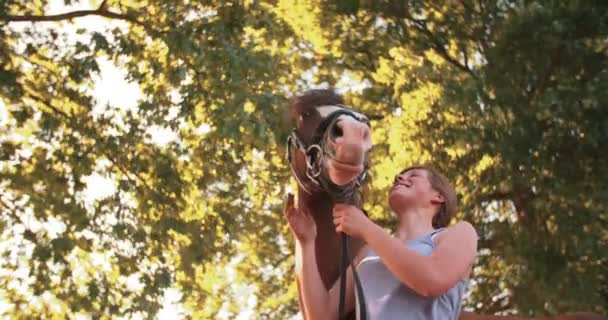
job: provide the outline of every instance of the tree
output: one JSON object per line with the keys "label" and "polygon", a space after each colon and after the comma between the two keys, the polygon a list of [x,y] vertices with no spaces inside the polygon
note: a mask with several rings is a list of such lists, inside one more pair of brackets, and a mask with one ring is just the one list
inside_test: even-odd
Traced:
{"label": "tree", "polygon": [[[344,89],[349,103],[372,116],[375,144],[372,185],[367,210],[386,227],[392,223],[385,199],[388,182],[399,167],[425,160],[435,163],[454,180],[461,195],[462,216],[476,224],[482,246],[468,307],[485,312],[552,313],[579,309],[608,311],[606,265],[608,181],[601,147],[608,137],[606,101],[606,9],[604,4],[501,1],[316,2],[266,1],[176,3],[164,1],[92,1],[92,8],[49,15],[47,3],[9,0],[0,3],[0,107],[7,109],[0,121],[0,207],[1,269],[17,274],[0,273],[0,295],[12,306],[5,315],[14,318],[75,318],[78,313],[100,319],[137,316],[152,318],[160,308],[164,289],[174,287],[183,293],[183,303],[192,318],[232,317],[250,307],[258,318],[286,318],[297,312],[290,240],[281,215],[282,195],[291,178],[282,157],[287,129],[282,117],[287,98],[317,82]],[[135,108],[99,104],[91,93],[103,60],[122,68],[143,93]],[[114,182],[114,193],[90,204],[84,201],[88,177],[97,174]],[[150,128],[165,128],[178,134],[175,140],[161,146],[152,140]],[[102,19],[102,30],[74,23],[86,17]]]}
{"label": "tree", "polygon": [[[481,235],[481,249],[470,306],[485,312],[553,313],[585,309],[606,312],[606,222],[607,186],[600,145],[607,140],[606,75],[607,59],[605,5],[591,6],[576,2],[569,3],[470,1],[370,2],[332,8],[344,18],[331,20],[332,37],[349,32],[342,40],[343,63],[335,73],[354,72],[371,83],[360,99],[387,111],[384,125],[375,141],[386,153],[377,154],[376,172],[378,189],[387,187],[389,168],[402,167],[416,161],[431,161],[449,173],[460,189],[463,217],[474,222]],[[379,218],[389,211],[377,200]]]}
{"label": "tree", "polygon": [[[289,32],[279,33],[270,8],[264,4],[220,5],[103,1],[97,9],[47,16],[43,4],[8,1],[1,4],[2,100],[8,111],[8,119],[2,126],[2,193],[3,242],[12,244],[4,248],[3,269],[26,270],[22,277],[2,276],[3,294],[12,306],[7,315],[14,317],[74,317],[78,312],[98,318],[133,315],[154,316],[164,289],[174,285],[189,293],[186,303],[197,306],[197,312],[217,311],[211,301],[208,308],[198,308],[216,297],[216,286],[206,286],[217,263],[227,263],[241,241],[241,230],[251,230],[268,218],[278,201],[273,181],[286,181],[288,174],[277,156],[274,130],[280,119],[275,116],[282,108],[283,90],[289,91],[291,69],[299,58],[284,58]],[[140,86],[143,96],[134,111],[110,105],[98,113],[91,91],[102,58],[126,69],[129,79]],[[83,200],[86,177],[96,172],[115,181],[115,193],[87,208]],[[57,27],[75,17],[87,15],[114,19],[104,31],[76,30],[77,39],[65,37],[69,28]],[[179,140],[160,147],[149,140],[152,125],[177,131]],[[256,188],[262,188],[276,200],[266,203]],[[267,42],[275,44],[273,50],[261,46]],[[260,213],[259,217],[244,214],[250,210]],[[60,231],[55,233],[49,224],[58,224]]]}

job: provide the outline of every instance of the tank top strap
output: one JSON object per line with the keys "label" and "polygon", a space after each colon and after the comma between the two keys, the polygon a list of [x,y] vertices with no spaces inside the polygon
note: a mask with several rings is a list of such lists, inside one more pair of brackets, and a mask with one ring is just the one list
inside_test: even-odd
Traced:
{"label": "tank top strap", "polygon": [[434,241],[434,237],[441,232],[447,228],[444,227],[442,227],[434,230],[430,233],[429,233],[428,237],[433,241]]}

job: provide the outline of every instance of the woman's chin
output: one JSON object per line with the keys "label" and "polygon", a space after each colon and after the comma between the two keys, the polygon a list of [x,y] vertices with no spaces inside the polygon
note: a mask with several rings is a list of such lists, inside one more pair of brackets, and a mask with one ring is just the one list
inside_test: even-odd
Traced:
{"label": "woman's chin", "polygon": [[389,200],[388,198],[389,205],[393,210],[397,211],[401,208],[407,205],[408,201],[407,196],[403,191],[398,188],[397,188],[390,190],[389,196]]}

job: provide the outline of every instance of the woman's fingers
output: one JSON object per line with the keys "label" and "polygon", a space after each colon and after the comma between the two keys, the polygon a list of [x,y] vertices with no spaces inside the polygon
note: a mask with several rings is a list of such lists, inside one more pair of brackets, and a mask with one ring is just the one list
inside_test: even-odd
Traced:
{"label": "woman's fingers", "polygon": [[294,209],[294,195],[290,193],[288,193],[286,199],[284,209],[284,213],[287,217],[288,213]]}
{"label": "woman's fingers", "polygon": [[292,193],[288,193],[286,197],[284,208],[284,215],[290,225],[290,227],[298,229],[308,225],[313,225],[314,227],[315,222],[310,211],[305,207],[296,208],[294,201],[294,196]]}
{"label": "woman's fingers", "polygon": [[307,218],[312,219],[312,216],[309,210],[304,206],[305,207],[299,207],[297,211],[301,213],[302,213],[303,216]]}
{"label": "woman's fingers", "polygon": [[341,229],[338,231],[342,232],[346,223],[345,219],[342,217],[337,217],[339,218],[335,218],[334,217],[333,222],[336,227],[336,230]]}
{"label": "woman's fingers", "polygon": [[284,211],[284,215],[287,219],[291,220],[294,216],[299,210],[295,207],[294,200],[294,196],[292,193],[288,193],[285,204]]}
{"label": "woman's fingers", "polygon": [[338,208],[334,207],[333,211],[332,209],[332,214],[334,218],[341,217],[343,215],[343,211]]}
{"label": "woman's fingers", "polygon": [[349,207],[349,205],[338,203],[334,205],[334,210],[343,210],[348,207]]}

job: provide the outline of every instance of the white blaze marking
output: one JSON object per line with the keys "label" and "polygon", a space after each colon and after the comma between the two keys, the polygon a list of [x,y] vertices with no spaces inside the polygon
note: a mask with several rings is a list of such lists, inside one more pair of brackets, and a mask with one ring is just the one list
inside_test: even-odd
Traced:
{"label": "white blaze marking", "polygon": [[[325,105],[323,106],[316,107],[316,108],[322,118],[325,118],[335,111],[342,109],[348,109],[346,108],[334,105]],[[354,114],[361,119],[367,119],[367,117],[366,116],[362,114],[349,109]],[[343,117],[345,115],[343,115],[339,117]]]}

